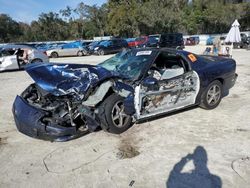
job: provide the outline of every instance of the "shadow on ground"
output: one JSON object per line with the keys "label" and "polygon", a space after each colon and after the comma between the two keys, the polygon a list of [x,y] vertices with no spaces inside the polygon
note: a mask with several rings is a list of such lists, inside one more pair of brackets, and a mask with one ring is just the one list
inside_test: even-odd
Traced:
{"label": "shadow on ground", "polygon": [[[194,154],[189,154],[182,158],[173,168],[166,183],[166,187],[169,188],[220,188],[222,187],[222,183],[221,178],[215,175],[211,174],[207,166],[207,162],[208,160],[206,150],[201,146],[197,146],[193,153]],[[184,168],[190,160],[191,161],[192,161],[194,165],[194,169],[190,171],[187,172],[183,172]]]}

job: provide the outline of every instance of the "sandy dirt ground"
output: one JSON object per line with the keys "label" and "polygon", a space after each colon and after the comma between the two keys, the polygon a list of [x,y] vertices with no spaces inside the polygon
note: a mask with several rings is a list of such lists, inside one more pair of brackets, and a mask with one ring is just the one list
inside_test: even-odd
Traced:
{"label": "sandy dirt ground", "polygon": [[[62,143],[53,143],[28,137],[18,132],[15,126],[11,110],[15,96],[23,91],[32,81],[25,71],[5,72],[0,74],[0,187],[23,187],[27,188],[54,187],[109,188],[134,187],[138,188],[185,187],[215,187],[242,188],[249,187],[250,183],[250,116],[249,112],[250,106],[250,51],[242,50],[233,50],[233,56],[237,62],[237,72],[239,76],[235,86],[231,90],[229,95],[222,100],[220,105],[216,109],[209,111],[197,107],[142,123],[134,125],[131,129],[120,135],[116,135],[101,131],[92,133],[78,139]],[[89,56],[87,57],[79,57],[51,59],[51,61],[75,63],[88,63],[95,64],[111,56]],[[204,50],[204,46],[186,47],[185,49],[199,54]]]}

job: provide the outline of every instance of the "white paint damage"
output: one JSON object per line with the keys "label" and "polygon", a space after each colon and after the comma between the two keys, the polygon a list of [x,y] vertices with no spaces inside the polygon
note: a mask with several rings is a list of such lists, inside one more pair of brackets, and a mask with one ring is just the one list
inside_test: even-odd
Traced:
{"label": "white paint damage", "polygon": [[195,101],[199,91],[200,87],[200,83],[198,75],[195,71],[191,71],[183,75],[183,76],[167,80],[168,81],[159,81],[159,89],[154,91],[149,91],[148,88],[137,86],[135,90],[135,106],[137,119],[148,117],[163,113],[172,111],[183,108],[187,106],[195,104]]}
{"label": "white paint damage", "polygon": [[99,86],[97,90],[91,95],[89,96],[87,100],[82,103],[83,105],[90,106],[94,107],[96,104],[103,100],[103,99],[108,91],[113,85],[114,84],[110,81],[106,81],[108,82],[105,82]]}

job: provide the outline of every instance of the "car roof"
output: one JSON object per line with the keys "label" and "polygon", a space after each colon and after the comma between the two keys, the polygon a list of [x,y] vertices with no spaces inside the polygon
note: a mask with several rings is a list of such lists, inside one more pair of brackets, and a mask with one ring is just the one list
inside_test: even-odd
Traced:
{"label": "car roof", "polygon": [[16,45],[12,44],[14,45],[10,44],[8,44],[6,45],[0,46],[0,48],[5,49],[14,49],[23,48],[34,49],[36,48],[29,47],[31,46],[23,45]]}
{"label": "car roof", "polygon": [[143,47],[141,48],[137,48],[134,50],[141,51],[145,51],[149,50],[163,52],[161,51],[167,52],[176,53],[180,51],[181,50],[176,50],[178,49],[163,47],[165,48],[150,47]]}
{"label": "car roof", "polygon": [[154,47],[148,47],[144,48],[136,48],[133,50],[142,51],[147,51],[149,50],[154,51],[158,51],[158,53],[163,52],[168,52],[172,54],[181,55],[187,56],[187,55],[191,53],[192,54],[196,55],[197,57],[197,54],[189,52],[184,50],[171,48],[167,47],[160,48]]}

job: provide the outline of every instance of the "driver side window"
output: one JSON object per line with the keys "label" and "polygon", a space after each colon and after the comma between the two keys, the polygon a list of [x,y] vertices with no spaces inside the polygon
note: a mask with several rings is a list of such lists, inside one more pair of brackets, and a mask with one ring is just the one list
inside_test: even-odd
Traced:
{"label": "driver side window", "polygon": [[185,69],[183,59],[179,56],[174,55],[176,54],[171,54],[168,52],[161,52],[155,61],[150,69],[149,74],[158,80],[165,80],[173,78],[181,75],[185,73]]}

